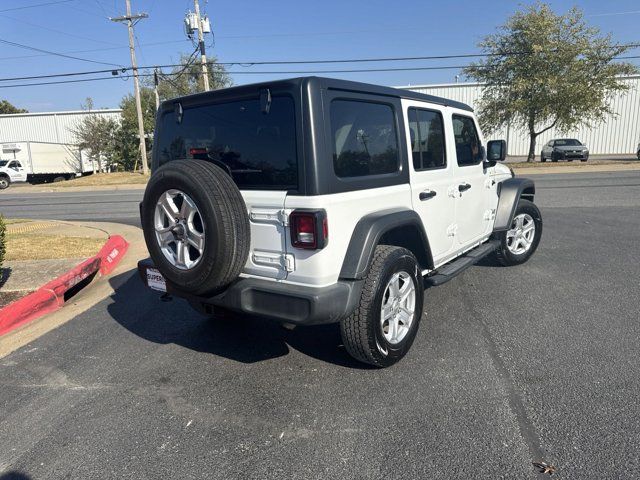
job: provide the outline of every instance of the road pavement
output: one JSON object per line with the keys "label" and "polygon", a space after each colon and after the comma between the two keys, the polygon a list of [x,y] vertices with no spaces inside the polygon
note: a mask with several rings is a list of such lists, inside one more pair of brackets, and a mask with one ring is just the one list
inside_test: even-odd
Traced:
{"label": "road pavement", "polygon": [[31,218],[61,220],[85,221],[117,222],[132,225],[139,225],[139,213],[138,206],[145,191],[141,189],[121,190],[114,191],[104,190],[38,192],[34,193],[16,188],[12,188],[0,193],[0,213],[10,218]]}
{"label": "road pavement", "polygon": [[637,248],[640,235],[640,175],[634,171],[614,174],[539,176],[537,198],[545,221],[543,238],[537,254],[524,266],[505,268],[486,261],[444,285],[425,292],[425,317],[411,352],[401,363],[385,371],[363,367],[345,354],[335,325],[286,330],[259,318],[204,318],[191,311],[184,301],[160,302],[157,295],[143,288],[134,271],[112,278],[115,294],[64,325],[0,360],[0,470],[29,478],[206,478],[210,479],[481,478],[538,478],[531,463],[543,460],[558,467],[554,478],[640,478],[640,364],[638,357],[640,282]]}
{"label": "road pavement", "polygon": [[[0,193],[0,212],[9,218],[31,218],[64,220],[118,222],[136,226],[140,225],[138,205],[145,193],[141,188],[127,190],[68,192],[64,191],[32,193],[26,190],[17,192],[9,190]],[[581,206],[585,205],[634,206],[637,196],[628,192],[637,192],[640,187],[640,171],[608,172],[591,173],[528,175],[524,172],[519,176],[529,176],[535,179],[539,194],[537,203],[542,206]]]}

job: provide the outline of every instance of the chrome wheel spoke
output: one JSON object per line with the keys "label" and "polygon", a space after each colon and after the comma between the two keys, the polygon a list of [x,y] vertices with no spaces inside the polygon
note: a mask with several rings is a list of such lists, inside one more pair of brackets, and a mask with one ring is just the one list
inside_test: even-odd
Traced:
{"label": "chrome wheel spoke", "polygon": [[157,231],[157,235],[159,242],[162,247],[166,247],[171,243],[175,241],[175,238],[172,231],[171,232],[171,228],[167,228],[162,231]]}
{"label": "chrome wheel spoke", "polygon": [[164,212],[169,221],[175,223],[175,219],[179,212],[175,204],[173,199],[170,195],[169,192],[165,192],[160,200],[159,204]]}
{"label": "chrome wheel spoke", "polygon": [[187,233],[187,239],[188,243],[192,245],[202,255],[204,248],[204,234],[197,232],[193,230],[189,229]]}
{"label": "chrome wheel spoke", "polygon": [[197,211],[197,208],[193,202],[188,196],[184,196],[180,211],[180,216],[184,219],[188,219],[190,222]]}
{"label": "chrome wheel spoke", "polygon": [[392,343],[397,340],[398,334],[398,321],[397,317],[394,316],[389,322],[389,330],[390,342]]}
{"label": "chrome wheel spoke", "polygon": [[176,242],[176,265],[186,267],[185,258],[185,245],[183,241],[179,240],[177,241]]}

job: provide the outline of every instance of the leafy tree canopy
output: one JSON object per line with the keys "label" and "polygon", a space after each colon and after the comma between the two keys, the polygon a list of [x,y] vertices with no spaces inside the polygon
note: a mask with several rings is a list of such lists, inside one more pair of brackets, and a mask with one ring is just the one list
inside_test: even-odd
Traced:
{"label": "leafy tree canopy", "polygon": [[0,100],[0,114],[7,114],[24,113],[28,113],[28,110],[15,107],[15,106],[6,100]]}
{"label": "leafy tree canopy", "polygon": [[487,36],[479,45],[486,57],[465,69],[466,75],[484,83],[478,108],[481,125],[488,132],[495,131],[508,123],[529,133],[530,138],[529,161],[534,161],[535,141],[540,134],[554,127],[565,132],[580,125],[594,125],[614,113],[608,103],[613,93],[627,89],[619,76],[635,73],[634,65],[614,60],[628,50],[627,46],[616,44],[610,34],[602,36],[597,28],[587,25],[581,10],[575,7],[563,15],[556,15],[548,4],[537,3],[517,12],[494,34]]}
{"label": "leafy tree canopy", "polygon": [[[82,149],[86,151],[93,160],[94,172],[98,169],[104,169],[108,164],[118,161],[117,148],[118,134],[120,127],[117,121],[92,113],[89,113],[74,127],[71,130],[76,137],[78,146]],[[89,112],[93,112],[93,102],[91,98],[87,98],[85,103],[82,108]]]}

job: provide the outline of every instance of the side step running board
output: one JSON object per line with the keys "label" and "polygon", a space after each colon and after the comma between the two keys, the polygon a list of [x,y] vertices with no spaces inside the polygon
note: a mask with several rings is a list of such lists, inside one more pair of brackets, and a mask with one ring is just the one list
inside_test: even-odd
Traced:
{"label": "side step running board", "polygon": [[447,282],[494,251],[500,244],[499,240],[491,240],[467,252],[451,262],[437,269],[436,273],[425,278],[424,280],[427,285],[437,286]]}

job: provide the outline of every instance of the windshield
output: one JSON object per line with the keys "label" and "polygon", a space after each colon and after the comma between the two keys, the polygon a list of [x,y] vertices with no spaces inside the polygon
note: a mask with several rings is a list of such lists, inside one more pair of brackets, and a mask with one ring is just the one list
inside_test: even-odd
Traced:
{"label": "windshield", "polygon": [[174,111],[163,113],[156,145],[157,162],[161,165],[168,161],[178,159],[200,159],[212,161],[227,168],[240,189],[288,189],[297,187],[297,152],[295,133],[295,115],[293,98],[286,96],[273,96],[268,113],[263,113],[258,98],[219,104],[184,107],[181,123]]}
{"label": "windshield", "polygon": [[558,139],[560,140],[555,140],[555,142],[554,146],[582,146],[581,142],[575,139]]}
{"label": "windshield", "polygon": [[0,160],[0,167],[5,167],[7,165],[8,161],[9,160]]}

